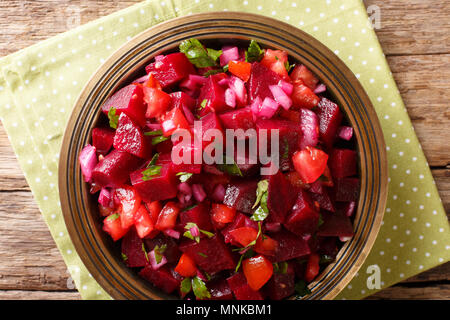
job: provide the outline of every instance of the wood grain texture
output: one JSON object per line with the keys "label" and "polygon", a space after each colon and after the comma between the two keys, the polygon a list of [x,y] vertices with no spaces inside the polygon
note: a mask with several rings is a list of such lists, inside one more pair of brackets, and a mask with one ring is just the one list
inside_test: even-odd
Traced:
{"label": "wood grain texture", "polygon": [[[429,163],[447,213],[450,219],[450,153],[449,138],[450,110],[448,106],[450,91],[450,39],[450,5],[449,1],[393,0],[389,1],[365,0],[365,6],[376,5],[381,9],[381,29],[376,31],[412,121]],[[69,276],[63,261],[41,216],[2,126],[0,124],[0,255],[2,259],[0,265],[0,299],[80,299],[79,294],[66,288]],[[19,0],[2,0],[0,7],[0,56],[6,55],[67,30],[75,24],[69,18],[72,11],[80,9],[80,23],[82,24],[139,2],[139,0],[128,1],[48,0],[27,1]],[[450,262],[418,275],[390,288],[382,290],[370,299],[450,299]]]}

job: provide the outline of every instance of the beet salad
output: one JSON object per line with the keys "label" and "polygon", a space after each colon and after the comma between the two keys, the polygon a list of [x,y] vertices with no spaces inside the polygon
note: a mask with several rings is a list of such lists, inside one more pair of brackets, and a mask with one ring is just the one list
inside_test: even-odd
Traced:
{"label": "beet salad", "polygon": [[[353,236],[353,219],[359,195],[358,161],[353,130],[323,83],[304,64],[291,64],[286,51],[263,48],[253,40],[243,47],[232,45],[210,48],[193,38],[181,42],[177,52],[157,56],[145,68],[145,75],[136,78],[111,95],[101,108],[103,114],[92,132],[92,143],[83,148],[79,156],[81,171],[99,208],[98,220],[117,246],[124,263],[146,281],[163,292],[187,299],[235,299],[242,300],[281,299],[309,294],[308,284],[316,279],[324,268],[335,260],[340,247]],[[229,138],[228,132],[240,133]]]}

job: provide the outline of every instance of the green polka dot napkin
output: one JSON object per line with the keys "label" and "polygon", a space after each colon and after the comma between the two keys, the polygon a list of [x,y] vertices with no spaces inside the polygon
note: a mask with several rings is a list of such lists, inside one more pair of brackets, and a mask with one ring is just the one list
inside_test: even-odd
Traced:
{"label": "green polka dot napkin", "polygon": [[65,261],[76,286],[84,299],[111,299],[90,275],[79,258],[67,233],[60,207],[57,185],[57,167],[61,140],[66,122],[76,98],[91,75],[108,56],[133,36],[158,23],[178,16],[207,11],[242,11],[256,13],[280,19],[304,30],[332,49],[353,71],[366,89],[375,107],[381,122],[387,144],[389,164],[389,197],[382,227],[372,251],[357,275],[337,298],[344,299],[359,299],[378,291],[367,278],[379,267],[381,289],[449,260],[450,256],[450,234],[449,225],[428,166],[375,34],[368,20],[365,7],[360,0],[175,0],[156,1],[147,1],[90,23],[0,59],[0,115],[20,164],[46,222]]}

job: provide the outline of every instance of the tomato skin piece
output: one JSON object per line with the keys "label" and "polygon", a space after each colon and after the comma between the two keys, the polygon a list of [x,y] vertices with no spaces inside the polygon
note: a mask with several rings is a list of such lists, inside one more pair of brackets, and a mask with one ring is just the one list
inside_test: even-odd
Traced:
{"label": "tomato skin piece", "polygon": [[287,52],[281,50],[277,50],[265,49],[265,52],[263,58],[260,63],[273,71],[283,78],[285,80],[290,82],[289,76],[285,66],[288,61],[288,56]]}
{"label": "tomato skin piece", "polygon": [[247,82],[250,77],[251,71],[251,63],[243,61],[230,61],[228,64],[228,71],[239,78],[245,82]]}
{"label": "tomato skin piece", "polygon": [[144,238],[151,233],[154,229],[154,223],[149,213],[144,205],[141,205],[136,213],[135,218],[135,226],[137,233],[140,238]]}
{"label": "tomato skin piece", "polygon": [[293,102],[293,106],[297,108],[304,108],[311,109],[317,106],[320,102],[320,98],[308,87],[300,80],[294,81],[293,91],[291,97]]}
{"label": "tomato skin piece", "polygon": [[141,204],[141,198],[135,190],[131,187],[127,186],[128,187],[124,187],[116,189],[114,193],[114,202],[118,204],[120,219],[121,217],[122,228],[127,229],[134,224],[135,219],[135,215]]}
{"label": "tomato skin piece", "polygon": [[128,232],[128,228],[123,228],[122,225],[120,216],[116,217],[112,214],[104,219],[103,224],[103,230],[109,234],[114,241],[116,241],[120,239]]}
{"label": "tomato skin piece", "polygon": [[183,253],[180,258],[178,263],[174,270],[182,276],[185,277],[192,277],[196,275],[197,273],[197,269],[194,261],[190,256],[185,253]]}
{"label": "tomato skin piece", "polygon": [[160,201],[154,201],[152,202],[146,202],[146,206],[149,212],[151,218],[154,224],[155,224],[162,209],[162,205],[161,205]]}
{"label": "tomato skin piece", "polygon": [[305,279],[308,283],[309,282],[313,281],[319,273],[319,262],[320,258],[318,254],[315,253],[311,253],[308,259],[307,266],[305,272]]}
{"label": "tomato skin piece", "polygon": [[151,88],[156,88],[154,89],[162,90],[162,87],[159,81],[154,77],[153,73],[150,73],[148,76],[148,77],[147,81],[143,83],[143,86]]}
{"label": "tomato skin piece", "polygon": [[212,203],[212,209],[211,207],[212,214],[212,218],[215,222],[224,224],[228,223],[233,222],[234,218],[236,214],[236,209],[232,208],[229,207],[223,204]]}
{"label": "tomato skin piece", "polygon": [[302,65],[297,65],[293,70],[290,75],[290,77],[293,81],[302,80],[302,81],[306,86],[312,90],[314,90],[318,84],[319,80],[306,66]]}
{"label": "tomato skin piece", "polygon": [[171,102],[171,98],[169,94],[168,94],[163,91],[153,87],[143,87],[144,99],[147,105],[147,108],[145,116],[147,118],[153,118],[162,116],[166,112],[169,107]]}
{"label": "tomato skin piece", "polygon": [[155,226],[157,230],[163,231],[169,229],[171,229],[175,227],[177,218],[180,211],[180,209],[178,205],[174,202],[168,202],[163,208],[160,213],[159,215]]}
{"label": "tomato skin piece", "polygon": [[255,291],[259,290],[273,275],[273,266],[271,262],[266,258],[262,255],[257,255],[257,256],[244,260],[242,264],[243,271],[246,278],[247,282],[251,289]]}
{"label": "tomato skin piece", "polygon": [[321,176],[325,169],[327,165],[328,155],[323,151],[313,147],[307,147],[299,152],[297,152],[293,155],[292,159],[295,169],[300,176],[301,180],[305,183],[311,183],[317,180]]}
{"label": "tomato skin piece", "polygon": [[258,238],[254,247],[254,250],[258,253],[265,255],[269,255],[271,256],[275,255],[275,251],[278,245],[277,241],[267,236],[262,237],[262,236],[258,237]]}
{"label": "tomato skin piece", "polygon": [[253,228],[249,227],[241,227],[230,231],[230,233],[229,234],[234,241],[245,247],[255,240],[258,234],[258,231]]}

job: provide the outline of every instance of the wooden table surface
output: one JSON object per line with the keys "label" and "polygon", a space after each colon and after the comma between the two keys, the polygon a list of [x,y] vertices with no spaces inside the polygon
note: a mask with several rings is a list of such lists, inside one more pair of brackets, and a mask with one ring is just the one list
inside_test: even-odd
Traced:
{"label": "wooden table surface", "polygon": [[[430,165],[448,216],[450,212],[450,76],[450,1],[432,0],[364,0],[365,6],[376,5],[381,8],[381,28],[376,31],[426,156]],[[14,154],[5,131],[0,122],[0,299],[80,299],[79,293],[71,288],[67,269],[43,220]],[[41,0],[33,1],[1,0],[0,5],[0,56],[4,56],[65,31],[70,27],[69,14],[80,8],[82,24],[131,5],[140,1],[64,0]],[[450,262],[418,275],[372,296],[373,299],[450,299]]]}

